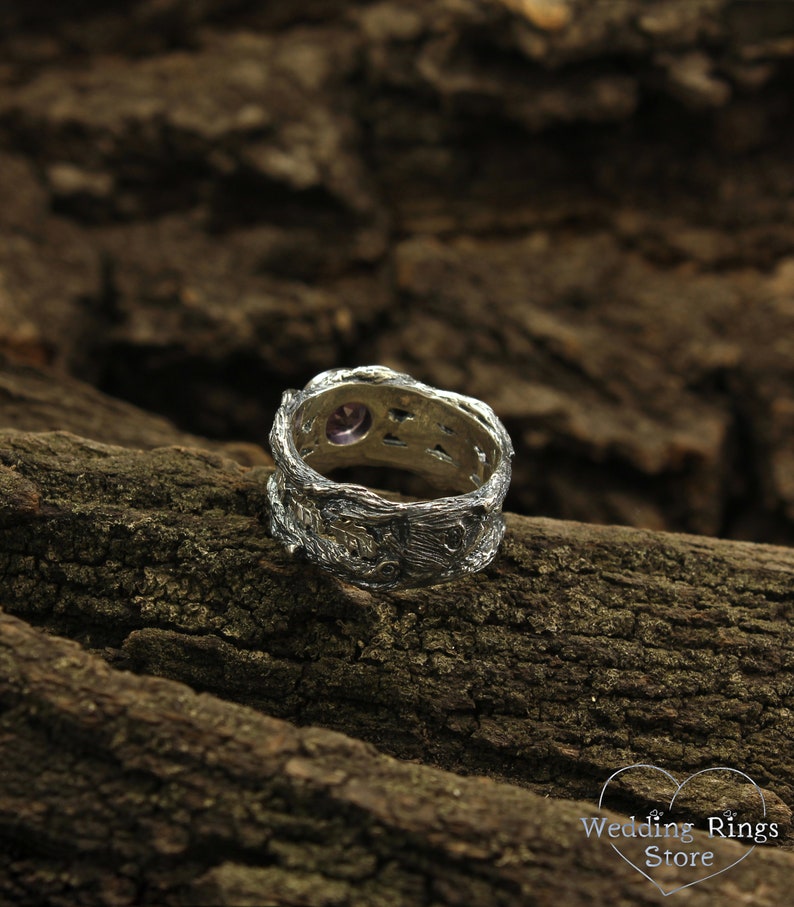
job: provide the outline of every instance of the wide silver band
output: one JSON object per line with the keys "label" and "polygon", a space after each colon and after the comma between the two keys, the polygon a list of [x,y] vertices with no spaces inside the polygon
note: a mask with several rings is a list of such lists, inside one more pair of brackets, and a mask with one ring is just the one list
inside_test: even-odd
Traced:
{"label": "wide silver band", "polygon": [[[294,552],[302,551],[308,559],[348,582],[371,589],[423,586],[448,581],[480,570],[494,559],[505,530],[501,509],[510,481],[513,446],[504,427],[490,407],[475,399],[431,387],[383,366],[328,370],[314,378],[302,391],[285,390],[269,437],[276,468],[268,482],[272,534]],[[388,467],[417,473],[445,496],[419,501],[392,501],[361,485],[336,482],[324,474],[338,468],[362,465]]]}

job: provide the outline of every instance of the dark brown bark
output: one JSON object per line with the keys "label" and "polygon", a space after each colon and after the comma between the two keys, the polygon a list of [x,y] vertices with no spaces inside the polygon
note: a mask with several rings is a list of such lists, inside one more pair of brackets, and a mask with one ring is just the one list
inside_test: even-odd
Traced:
{"label": "dark brown bark", "polygon": [[267,536],[266,467],[249,468],[204,451],[169,447],[146,453],[101,445],[64,434],[0,432],[0,460],[7,491],[0,530],[5,609],[51,631],[72,636],[120,666],[166,676],[293,721],[326,725],[375,743],[388,752],[467,773],[485,773],[556,796],[589,797],[618,766],[661,761],[688,772],[718,763],[741,767],[789,803],[794,789],[794,765],[791,758],[792,606],[794,599],[794,556],[790,549],[512,516],[498,563],[465,582],[377,596],[345,586],[326,574],[291,558]]}
{"label": "dark brown bark", "polygon": [[434,383],[488,399],[508,421],[519,451],[511,508],[519,512],[788,543],[794,540],[793,203],[792,6],[784,0],[687,0],[653,3],[580,0],[491,0],[346,3],[306,0],[279,6],[217,0],[197,4],[140,1],[115,10],[93,3],[43,16],[37,3],[6,4],[0,95],[0,271],[0,333],[6,346],[58,364],[203,434],[264,441],[280,391],[340,363],[387,361]]}
{"label": "dark brown bark", "polygon": [[[555,801],[482,778],[468,779],[384,757],[368,746],[327,730],[296,727],[169,682],[116,671],[71,643],[45,636],[0,612],[0,894],[8,903],[68,905],[206,905],[327,907],[352,904],[461,905],[572,904],[662,904],[666,900],[606,845],[596,846],[582,834],[580,817],[594,812],[588,804]],[[688,905],[710,905],[743,899],[772,907],[785,902],[794,865],[793,855],[768,849],[689,890]],[[701,839],[721,860],[737,860],[743,849],[735,842],[711,842]]]}
{"label": "dark brown bark", "polygon": [[[791,849],[794,554],[790,548],[651,531],[669,529],[784,543],[794,542],[794,143],[792,4],[778,1],[444,0],[375,3],[134,0],[114,8],[87,0],[74,10],[32,0],[0,9],[0,675],[0,901],[58,904],[653,904],[665,899],[606,847],[593,847],[578,827],[610,773],[635,761],[658,764],[681,776],[714,765],[734,766],[756,779]],[[356,590],[290,557],[267,536],[265,437],[281,392],[327,367],[378,361],[489,401],[506,421],[518,448],[507,537],[495,565],[465,582],[382,596]],[[790,854],[763,847],[728,873],[689,890],[689,904],[786,902],[793,867]],[[661,804],[664,790],[639,781],[620,792],[626,815]],[[539,515],[631,524],[633,529],[542,519]],[[714,804],[706,797],[694,811],[701,823]],[[163,417],[100,393],[99,387]]]}
{"label": "dark brown bark", "polygon": [[87,384],[49,370],[24,364],[9,356],[0,354],[0,425],[33,432],[56,429],[111,444],[139,448],[152,448],[173,445],[216,450],[247,465],[271,465],[273,459],[259,445],[243,442],[220,442],[183,432],[166,419],[104,394]]}

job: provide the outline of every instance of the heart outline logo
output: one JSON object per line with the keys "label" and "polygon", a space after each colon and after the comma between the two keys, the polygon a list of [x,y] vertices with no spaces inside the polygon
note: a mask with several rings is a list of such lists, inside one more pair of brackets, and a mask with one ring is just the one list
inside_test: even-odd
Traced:
{"label": "heart outline logo", "polygon": [[[763,818],[766,818],[766,803],[763,792],[756,782],[748,775],[740,770],[724,766],[713,767],[697,771],[679,783],[671,773],[657,766],[646,763],[637,763],[620,769],[615,772],[607,779],[602,788],[598,803],[601,810],[606,791],[610,783],[621,774],[632,769],[648,769],[660,772],[676,787],[668,806],[668,810],[672,809],[678,795],[686,784],[694,778],[712,772],[724,771],[741,776],[752,784],[760,798]],[[719,875],[739,864],[754,851],[757,845],[755,843],[740,857],[728,865],[706,876],[689,882],[667,891],[660,884],[625,855],[621,851],[614,843],[610,842],[610,845],[620,857],[654,885],[661,893],[665,897]]]}

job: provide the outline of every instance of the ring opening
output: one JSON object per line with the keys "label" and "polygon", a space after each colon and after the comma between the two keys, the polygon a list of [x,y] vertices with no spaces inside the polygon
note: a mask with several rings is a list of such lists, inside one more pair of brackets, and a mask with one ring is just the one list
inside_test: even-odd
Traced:
{"label": "ring opening", "polygon": [[[480,414],[465,406],[437,399],[410,388],[353,383],[331,388],[304,401],[293,422],[293,439],[300,456],[316,471],[338,481],[354,482],[424,498],[466,493],[481,487],[492,476],[502,457],[498,444]],[[372,482],[373,469],[378,471],[378,482]],[[357,472],[370,479],[356,479]]]}

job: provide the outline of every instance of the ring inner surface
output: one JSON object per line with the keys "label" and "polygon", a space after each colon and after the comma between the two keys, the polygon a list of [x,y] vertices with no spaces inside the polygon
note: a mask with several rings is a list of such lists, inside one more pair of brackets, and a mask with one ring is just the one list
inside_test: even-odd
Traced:
{"label": "ring inner surface", "polygon": [[410,389],[357,383],[337,386],[308,399],[297,412],[293,425],[293,437],[298,454],[314,469],[323,474],[339,468],[355,466],[389,467],[417,474],[437,488],[467,493],[478,488],[490,478],[499,461],[500,454],[494,440],[475,409],[468,412]]}

